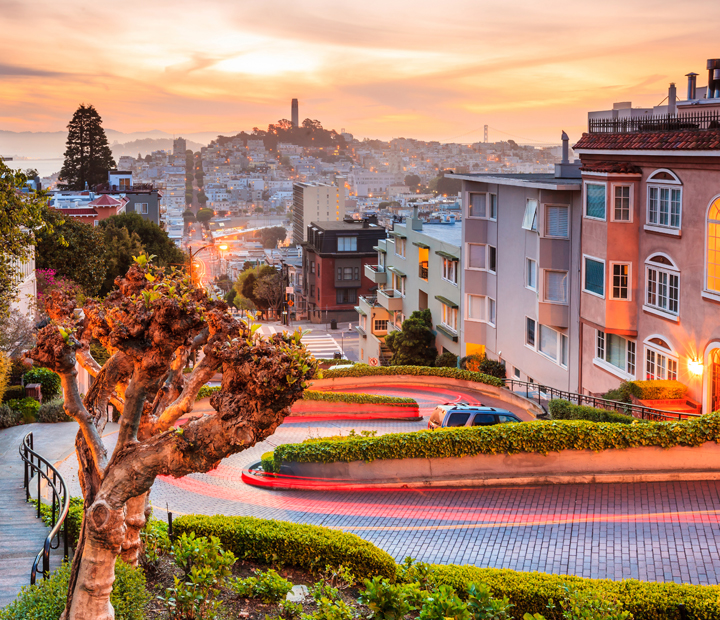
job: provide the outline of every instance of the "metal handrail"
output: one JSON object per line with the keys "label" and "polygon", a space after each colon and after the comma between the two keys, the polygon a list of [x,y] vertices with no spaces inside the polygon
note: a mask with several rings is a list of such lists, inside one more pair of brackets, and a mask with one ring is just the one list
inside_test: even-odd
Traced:
{"label": "metal handrail", "polygon": [[525,397],[531,399],[530,392],[537,392],[537,401],[543,409],[547,410],[542,401],[542,394],[546,395],[545,400],[562,399],[580,405],[584,404],[594,407],[612,410],[646,420],[681,420],[685,418],[701,417],[701,414],[662,410],[620,401],[616,401],[603,398],[564,391],[548,386],[515,379],[504,379],[504,386],[514,393],[516,385],[525,390]]}
{"label": "metal handrail", "polygon": [[[69,550],[66,518],[69,510],[70,499],[66,483],[55,467],[43,457],[34,451],[33,433],[31,432],[24,437],[19,449],[20,456],[24,463],[24,485],[26,492],[26,502],[31,500],[30,484],[33,475],[37,475],[37,517],[41,519],[41,482],[44,478],[52,492],[51,508],[52,512],[52,528],[45,540],[42,548],[36,556],[31,569],[30,583],[34,586],[38,572],[46,580],[50,573],[50,549],[58,549],[60,545],[60,534],[62,529],[65,560]],[[42,558],[42,570],[38,567]]]}

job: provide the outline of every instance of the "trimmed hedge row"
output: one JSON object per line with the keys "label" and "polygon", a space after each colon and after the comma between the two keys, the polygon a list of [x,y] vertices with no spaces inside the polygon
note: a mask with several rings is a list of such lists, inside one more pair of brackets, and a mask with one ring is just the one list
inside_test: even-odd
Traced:
{"label": "trimmed hedge row", "polygon": [[340,402],[356,404],[381,404],[394,405],[417,404],[415,399],[407,397],[397,397],[360,393],[338,392],[316,391],[307,390],[303,392],[303,400],[331,402]]}
{"label": "trimmed hedge row", "polygon": [[635,381],[631,382],[635,387],[633,394],[638,398],[642,400],[652,400],[683,399],[687,395],[688,387],[680,382],[675,380],[646,380],[644,381]]}
{"label": "trimmed hedge row", "polygon": [[354,377],[379,376],[434,376],[476,382],[503,388],[504,384],[501,379],[480,373],[453,368],[441,368],[418,366],[373,366],[362,364],[356,364],[347,369],[335,369],[322,371],[322,379]]}
{"label": "trimmed hedge row", "polygon": [[556,420],[585,420],[595,422],[609,422],[629,424],[635,421],[642,422],[630,415],[621,414],[614,411],[597,408],[581,405],[576,405],[564,400],[558,399],[550,400],[549,408],[552,418]]}
{"label": "trimmed hedge row", "polygon": [[623,609],[632,613],[634,620],[680,620],[677,604],[685,604],[690,619],[699,620],[713,620],[718,618],[720,606],[720,586],[699,586],[683,584],[643,582],[636,580],[615,581],[604,579],[591,579],[562,575],[554,575],[535,572],[527,573],[504,569],[481,568],[467,565],[433,565],[428,580],[438,585],[449,585],[461,592],[465,590],[469,582],[486,583],[495,597],[507,596],[513,605],[513,618],[521,620],[524,612],[543,614],[549,620],[559,620],[563,618],[561,609],[547,610],[548,599],[561,600],[564,585],[579,590],[599,591],[608,594],[622,604]]}
{"label": "trimmed hedge row", "polygon": [[274,452],[277,468],[284,462],[339,462],[370,461],[382,459],[429,458],[463,457],[484,454],[546,453],[567,450],[588,450],[597,451],[645,446],[668,448],[675,446],[698,446],[708,441],[720,441],[720,411],[690,421],[676,422],[651,422],[640,424],[599,423],[584,421],[541,421],[499,425],[487,427],[452,428],[368,437],[349,438],[341,441],[321,441],[298,444],[285,444],[277,447]]}
{"label": "trimmed hedge row", "polygon": [[353,365],[354,363],[353,361],[345,359],[323,358],[315,358],[318,363],[320,364],[343,365]]}
{"label": "trimmed hedge row", "polygon": [[196,401],[201,399],[210,397],[213,394],[221,389],[221,386],[211,386],[203,385],[200,389],[196,397]]}
{"label": "trimmed hedge row", "polygon": [[173,522],[174,530],[178,535],[193,532],[198,536],[217,536],[226,550],[232,551],[237,557],[265,564],[282,564],[310,570],[324,570],[327,564],[333,567],[346,566],[358,579],[371,578],[377,575],[394,579],[396,571],[396,564],[390,555],[355,535],[318,526],[246,517],[237,517],[188,515],[180,517]]}

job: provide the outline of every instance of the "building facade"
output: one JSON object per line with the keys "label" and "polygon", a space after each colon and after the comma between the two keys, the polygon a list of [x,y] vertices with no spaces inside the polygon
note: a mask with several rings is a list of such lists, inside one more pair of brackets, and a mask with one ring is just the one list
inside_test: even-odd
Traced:
{"label": "building facade", "polygon": [[460,312],[461,298],[460,283],[462,226],[453,219],[444,224],[428,224],[419,219],[417,207],[404,224],[397,224],[386,240],[380,240],[377,245],[377,263],[365,265],[365,274],[378,288],[358,300],[359,361],[374,365],[388,365],[391,354],[384,341],[386,334],[402,328],[402,322],[416,310],[430,309],[435,337],[435,345],[439,354],[448,351],[460,356],[461,350],[459,339],[462,318]]}
{"label": "building facade", "polygon": [[568,163],[567,157],[554,174],[491,175],[487,174],[452,175],[462,180],[463,225],[462,316],[460,342],[462,355],[482,354],[505,363],[508,378],[540,383],[573,392],[579,388],[579,318],[580,280],[576,268],[579,263],[581,243],[581,184],[578,166]]}
{"label": "building facade", "polygon": [[301,291],[300,307],[306,309],[309,319],[314,322],[345,321],[357,320],[356,307],[360,296],[367,295],[375,285],[365,276],[365,265],[374,263],[376,259],[375,248],[380,240],[385,238],[385,229],[365,221],[343,221],[313,222],[308,226],[306,242],[302,244],[303,266],[303,281]]}
{"label": "building facade", "polygon": [[334,185],[323,183],[293,183],[293,243],[297,244],[307,241],[308,224],[313,221],[324,222],[333,220],[342,221],[345,216],[345,197],[344,178],[337,176]]}

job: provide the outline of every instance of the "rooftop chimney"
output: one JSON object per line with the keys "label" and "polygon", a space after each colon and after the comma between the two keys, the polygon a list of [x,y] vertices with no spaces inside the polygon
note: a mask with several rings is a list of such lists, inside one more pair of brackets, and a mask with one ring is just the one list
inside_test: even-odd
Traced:
{"label": "rooftop chimney", "polygon": [[675,83],[670,83],[668,94],[668,114],[675,117],[677,109],[676,102],[677,104],[677,91]]}
{"label": "rooftop chimney", "polygon": [[562,137],[562,159],[561,164],[569,164],[569,137],[563,129],[561,139]]}
{"label": "rooftop chimney", "polygon": [[413,207],[413,214],[411,222],[411,229],[415,231],[422,231],[423,227],[422,221],[419,217],[419,206],[416,202]]}
{"label": "rooftop chimney", "polygon": [[698,74],[692,72],[685,75],[688,79],[687,94],[687,100],[696,100],[696,79]]}
{"label": "rooftop chimney", "polygon": [[562,141],[562,162],[555,164],[555,177],[568,179],[573,178],[581,178],[580,167],[580,160],[576,160],[571,163],[569,159],[569,138],[565,131],[562,131],[561,137]]}

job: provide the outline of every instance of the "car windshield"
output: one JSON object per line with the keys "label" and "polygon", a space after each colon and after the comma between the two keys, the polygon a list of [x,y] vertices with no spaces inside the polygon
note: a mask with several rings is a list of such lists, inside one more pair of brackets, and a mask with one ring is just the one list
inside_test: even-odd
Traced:
{"label": "car windshield", "polygon": [[470,413],[460,412],[454,412],[449,415],[446,426],[451,427],[464,426],[467,422],[470,416]]}

